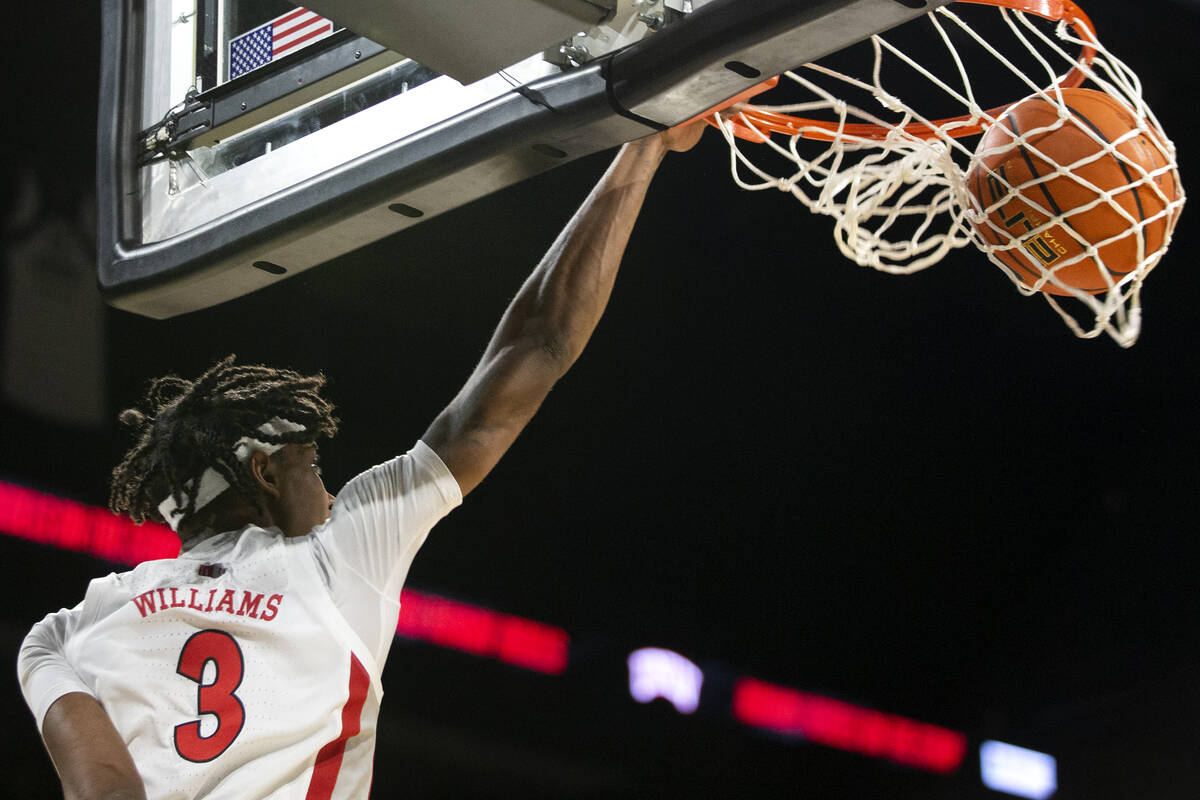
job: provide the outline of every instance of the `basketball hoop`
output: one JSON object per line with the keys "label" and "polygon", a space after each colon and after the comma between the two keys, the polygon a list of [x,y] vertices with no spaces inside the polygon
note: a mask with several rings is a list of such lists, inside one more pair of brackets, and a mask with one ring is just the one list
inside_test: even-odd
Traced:
{"label": "basketball hoop", "polygon": [[[872,50],[870,75],[856,77],[822,63],[810,63],[782,75],[781,87],[802,94],[803,102],[762,106],[739,96],[729,107],[708,117],[730,143],[732,177],[742,189],[787,191],[811,211],[835,218],[835,240],[844,255],[858,264],[894,274],[908,274],[936,264],[952,250],[974,243],[1026,295],[1041,294],[1077,336],[1090,339],[1106,332],[1125,348],[1140,334],[1140,285],[1165,252],[1185,200],[1173,146],[1143,99],[1137,75],[1100,43],[1091,20],[1070,0],[963,0],[862,44]],[[1069,106],[1083,94],[1102,93],[1122,123],[1101,131]],[[1007,151],[1038,167],[1019,181],[1009,182],[1003,164]],[[1033,239],[1066,243],[1049,259],[1030,258]],[[1041,109],[1036,130],[1017,130],[1014,113],[1029,113],[1035,104]],[[1027,211],[1019,235],[1003,227],[1015,202]],[[1099,233],[1087,233],[1082,214],[1105,215]],[[912,84],[906,101],[885,86],[885,79]],[[1051,193],[1058,190],[1079,198],[1074,207],[1060,207]],[[1081,273],[1100,276],[1086,285],[1073,278]],[[1079,150],[1062,149],[1064,140]]]}

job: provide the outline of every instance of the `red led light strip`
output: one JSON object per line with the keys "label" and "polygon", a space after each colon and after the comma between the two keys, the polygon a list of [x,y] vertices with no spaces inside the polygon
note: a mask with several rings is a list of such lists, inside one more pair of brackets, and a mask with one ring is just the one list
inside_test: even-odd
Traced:
{"label": "red led light strip", "polygon": [[132,565],[151,559],[172,558],[179,553],[180,543],[176,534],[163,524],[147,523],[140,526],[103,508],[91,506],[0,481],[0,531],[12,536],[69,550],[86,553],[114,562]]}
{"label": "red led light strip", "polygon": [[[172,558],[179,553],[179,537],[165,525],[148,523],[139,526],[102,508],[91,506],[0,481],[0,532],[11,536],[82,553],[131,566],[150,559]],[[402,614],[396,631],[399,635],[501,661],[519,667],[548,674],[561,674],[567,667],[570,637],[565,630],[540,622],[408,589],[401,592]]]}
{"label": "red led light strip", "polygon": [[741,723],[789,736],[798,737],[832,747],[890,761],[936,773],[947,774],[956,771],[964,759],[967,741],[964,734],[932,725],[750,678],[740,678],[734,686],[732,714]]}
{"label": "red led light strip", "polygon": [[432,643],[483,657],[490,657],[520,667],[549,674],[561,674],[568,664],[569,636],[565,630],[536,621],[452,600],[423,592],[406,589],[401,594],[402,609],[397,630],[399,635]]}

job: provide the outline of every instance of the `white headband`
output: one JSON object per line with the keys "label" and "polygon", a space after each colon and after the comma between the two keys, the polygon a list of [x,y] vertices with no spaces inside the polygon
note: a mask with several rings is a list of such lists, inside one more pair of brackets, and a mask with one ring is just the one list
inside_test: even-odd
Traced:
{"label": "white headband", "polygon": [[[190,494],[194,485],[198,483],[193,512],[198,511],[208,504],[229,487],[229,483],[211,467],[205,469],[198,479],[189,480],[183,486],[184,494]],[[253,452],[260,451],[270,455],[281,449],[285,445],[276,443],[268,443],[249,437],[242,437],[235,443],[234,452],[240,462],[246,462]],[[305,426],[276,416],[258,427],[256,431],[269,436],[276,436],[284,433],[306,431]],[[158,510],[169,526],[176,532],[183,518],[182,506],[176,503],[173,496],[169,496],[158,505]]]}

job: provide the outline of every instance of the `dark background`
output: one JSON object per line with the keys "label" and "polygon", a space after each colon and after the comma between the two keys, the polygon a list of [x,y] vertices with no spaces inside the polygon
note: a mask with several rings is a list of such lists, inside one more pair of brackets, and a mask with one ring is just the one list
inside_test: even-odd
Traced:
{"label": "dark background", "polygon": [[[560,625],[573,634],[572,666],[551,678],[423,645],[398,642],[388,665],[375,782],[377,796],[616,796],[995,797],[978,782],[977,743],[991,737],[1056,755],[1063,798],[1194,798],[1200,795],[1194,521],[1198,491],[1194,326],[1196,210],[1185,212],[1171,251],[1144,288],[1145,332],[1130,351],[1106,339],[1077,341],[1039,298],[1024,298],[977,252],[960,251],[924,273],[896,278],[856,267],[836,253],[829,220],[813,217],[782,194],[740,192],[727,177],[727,147],[711,132],[692,153],[668,157],[651,189],[606,318],[585,354],[494,474],[434,532],[412,569],[409,585]],[[509,297],[609,161],[606,153],[565,166],[252,296],[174,320],[154,321],[103,308],[29,327],[7,281],[0,479],[103,505],[108,471],[126,443],[111,420],[159,373],[193,376],[222,355],[327,373],[345,430],[322,454],[331,489],[362,468],[408,448],[467,376]],[[98,12],[92,7],[51,3],[10,7],[4,116],[6,265],[35,238],[83,252],[91,269]],[[965,731],[972,743],[959,774],[942,778],[750,730],[727,716],[729,684],[742,673]],[[1186,0],[1092,0],[1086,6],[1106,44],[1140,72],[1148,100],[1179,147],[1185,186],[1189,183],[1200,5]],[[115,565],[2,537],[0,547],[8,575],[0,592],[0,656],[11,666],[22,634],[47,611],[78,602],[88,580]],[[707,669],[706,703],[694,717],[628,699],[623,659],[631,649],[651,645],[675,648]],[[92,411],[68,424],[19,391],[25,365],[64,350],[98,352],[99,370],[75,387]],[[57,783],[12,679],[2,692],[8,772],[0,796],[53,796]]]}

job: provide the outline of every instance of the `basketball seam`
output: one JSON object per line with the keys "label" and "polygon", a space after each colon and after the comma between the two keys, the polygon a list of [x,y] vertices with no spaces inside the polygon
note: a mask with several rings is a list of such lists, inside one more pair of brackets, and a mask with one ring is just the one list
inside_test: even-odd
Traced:
{"label": "basketball seam", "polygon": [[[1024,144],[1019,144],[1018,149],[1034,179],[1042,178]],[[1039,183],[1038,188],[1044,196],[1051,209],[1056,216],[1063,217],[1062,212],[1047,187],[1045,183]],[[1006,117],[1011,129],[1015,135],[1020,135],[1015,118],[1010,112]],[[1063,218],[1062,223],[1073,228],[1067,219]]]}
{"label": "basketball seam", "polygon": [[[1042,193],[1055,216],[1059,218],[1062,224],[1073,231],[1076,229],[1064,215],[1044,182],[1038,184],[1038,188]],[[1019,144],[1018,149],[1034,180],[1042,178],[1037,168],[1025,145]],[[1014,117],[1010,112],[1006,118],[1014,135],[1021,135]],[[1046,272],[1057,275],[1057,270],[1042,269]]]}
{"label": "basketball seam", "polygon": [[[1073,231],[1078,232],[1068,219],[1063,215],[1045,183],[1039,183],[1038,187],[1046,199],[1055,215],[1061,218],[1061,223]],[[1041,177],[1026,147],[1022,144],[1018,148],[1032,176],[1036,179]],[[1134,270],[1122,272],[1112,269],[1098,260],[1098,252],[1096,257],[1092,258],[1093,263],[1112,276],[1125,276]],[[1081,114],[1073,108],[1066,106],[1069,110],[1095,131],[1107,144],[1112,144],[1103,133]],[[1021,134],[1011,113],[1005,116],[1014,134]],[[1126,177],[1127,181],[1132,182],[1124,165],[1118,158],[1118,163]],[[1140,215],[1141,205],[1135,190],[1135,201],[1139,209]]]}
{"label": "basketball seam", "polygon": [[[1029,276],[1035,280],[1041,277],[1031,266],[1023,263],[1021,258],[1008,251],[993,251],[993,255],[1004,260],[1012,260],[1012,265],[1016,266],[1019,272],[1023,271],[1029,274]],[[983,192],[981,183],[984,167],[981,163],[975,172],[976,184],[976,195],[981,198],[983,197]],[[1002,245],[999,235],[995,235],[996,240],[995,245]],[[1009,256],[1009,259],[1003,259],[1003,256]]]}
{"label": "basketball seam", "polygon": [[[1125,163],[1119,157],[1115,159],[1133,193],[1140,221],[1145,221],[1145,215],[1137,186]],[[1099,136],[1105,143],[1111,147],[1112,143],[1098,127],[1083,114],[1072,106],[1067,105],[1068,110],[1076,116]]]}

